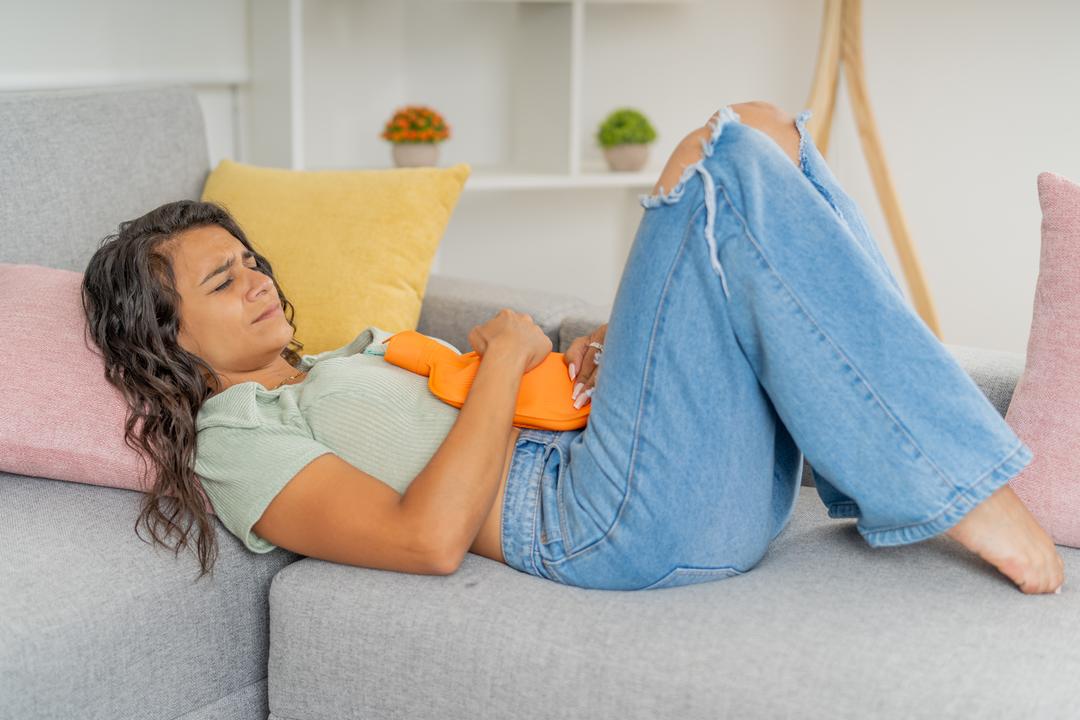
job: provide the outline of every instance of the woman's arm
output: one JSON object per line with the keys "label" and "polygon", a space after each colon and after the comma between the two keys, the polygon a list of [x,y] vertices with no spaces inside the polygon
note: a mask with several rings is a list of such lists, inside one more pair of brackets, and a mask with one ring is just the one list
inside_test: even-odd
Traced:
{"label": "woman's arm", "polygon": [[401,503],[410,515],[420,519],[420,525],[432,542],[443,549],[442,566],[446,573],[456,570],[471,546],[495,500],[501,480],[520,384],[527,365],[527,357],[520,347],[495,341],[487,345],[468,394],[449,433],[429,462],[403,494]]}

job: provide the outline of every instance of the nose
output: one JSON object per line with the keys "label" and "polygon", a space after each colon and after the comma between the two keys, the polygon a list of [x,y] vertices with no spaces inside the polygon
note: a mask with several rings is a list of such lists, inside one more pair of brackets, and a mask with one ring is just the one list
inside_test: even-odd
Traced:
{"label": "nose", "polygon": [[251,288],[250,293],[251,297],[258,297],[265,291],[272,290],[274,286],[273,278],[253,268],[250,272],[254,273],[254,278],[251,284]]}

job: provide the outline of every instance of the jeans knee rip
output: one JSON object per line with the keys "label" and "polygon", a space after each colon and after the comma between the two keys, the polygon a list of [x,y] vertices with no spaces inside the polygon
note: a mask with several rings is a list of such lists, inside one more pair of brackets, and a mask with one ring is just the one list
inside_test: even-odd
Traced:
{"label": "jeans knee rip", "polygon": [[812,110],[806,109],[797,114],[795,120],[795,124],[800,136],[799,152],[800,168],[804,175],[809,176],[809,164],[807,158],[807,131],[805,124],[812,116]]}
{"label": "jeans knee rip", "polygon": [[704,194],[707,213],[705,232],[711,266],[720,279],[725,297],[730,299],[730,294],[723,268],[717,257],[716,242],[714,234],[714,221],[716,208],[714,180],[704,166],[705,160],[713,155],[715,146],[724,126],[729,122],[741,122],[741,118],[731,106],[727,105],[720,109],[710,120],[708,126],[712,129],[709,139],[701,139],[703,157],[686,167],[676,185],[669,193],[665,194],[661,185],[660,193],[655,196],[644,194],[639,197],[641,205],[647,209],[658,207],[662,204],[672,205],[678,202],[684,193],[687,183],[697,172],[701,175],[705,188]]}
{"label": "jeans knee rip", "polygon": [[812,110],[806,109],[796,115],[795,124],[800,136],[799,151],[800,169],[804,175],[813,185],[826,201],[841,221],[847,225],[848,223],[842,211],[828,190],[815,176],[810,167],[807,148],[808,142],[808,131],[805,126],[806,122],[812,117]]}

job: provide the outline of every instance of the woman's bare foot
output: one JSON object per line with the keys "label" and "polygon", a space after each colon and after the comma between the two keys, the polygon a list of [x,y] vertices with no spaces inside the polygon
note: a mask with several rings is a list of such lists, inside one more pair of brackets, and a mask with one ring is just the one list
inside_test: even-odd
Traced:
{"label": "woman's bare foot", "polygon": [[1064,564],[1053,541],[1007,483],[1001,487],[962,518],[959,522],[944,533],[987,561],[1012,580],[1024,593],[1033,594],[1058,592],[1064,581]]}

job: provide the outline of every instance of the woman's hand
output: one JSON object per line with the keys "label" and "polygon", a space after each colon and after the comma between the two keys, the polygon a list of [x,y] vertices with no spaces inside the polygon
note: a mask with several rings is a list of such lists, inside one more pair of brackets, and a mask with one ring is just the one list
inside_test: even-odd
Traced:
{"label": "woman's hand", "polygon": [[482,356],[495,346],[517,354],[523,359],[525,364],[523,374],[538,366],[552,351],[552,341],[532,319],[530,315],[504,308],[491,319],[484,323],[473,327],[468,336],[468,340],[473,349]]}
{"label": "woman's hand", "polygon": [[575,400],[575,407],[579,408],[590,401],[599,371],[599,366],[596,360],[601,351],[588,345],[592,342],[603,344],[608,324],[604,323],[589,335],[576,338],[564,354],[564,361],[568,366],[568,373],[571,379],[576,381],[571,397]]}

